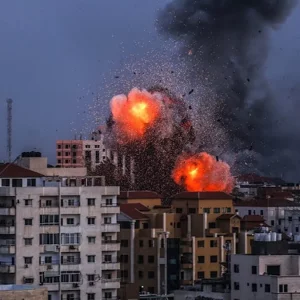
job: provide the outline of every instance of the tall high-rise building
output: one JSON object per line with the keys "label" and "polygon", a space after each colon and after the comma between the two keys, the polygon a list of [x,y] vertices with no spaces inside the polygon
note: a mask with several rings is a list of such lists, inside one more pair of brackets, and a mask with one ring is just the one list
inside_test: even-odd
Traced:
{"label": "tall high-rise building", "polygon": [[49,293],[48,300],[110,299],[117,297],[117,291],[120,287],[118,253],[120,246],[117,240],[117,235],[120,229],[117,219],[119,208],[117,204],[118,187],[104,186],[104,177],[46,177],[38,173],[13,164],[5,164],[0,166],[0,284],[20,284],[45,286]]}

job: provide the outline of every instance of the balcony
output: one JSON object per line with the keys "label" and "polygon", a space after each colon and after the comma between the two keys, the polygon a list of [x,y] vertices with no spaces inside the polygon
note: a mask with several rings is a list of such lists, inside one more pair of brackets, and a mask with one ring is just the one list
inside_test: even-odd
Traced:
{"label": "balcony", "polygon": [[13,207],[1,207],[0,205],[0,215],[7,216],[11,216],[15,215],[15,208]]}
{"label": "balcony", "polygon": [[14,245],[10,245],[4,246],[5,245],[0,245],[0,254],[15,254],[15,247]]}
{"label": "balcony", "polygon": [[56,261],[57,262],[53,262],[50,264],[41,264],[39,270],[41,272],[58,272],[59,268],[58,262]]}
{"label": "balcony", "polygon": [[64,259],[64,257],[61,262],[62,265],[76,265],[81,263],[81,261],[80,257],[76,257],[78,258],[74,258],[73,260]]}
{"label": "balcony", "polygon": [[105,262],[105,260],[102,264],[102,270],[119,270],[120,268],[120,263],[116,262],[118,261],[112,262],[114,261],[108,262],[110,261],[106,262],[108,261]]}
{"label": "balcony", "polygon": [[72,298],[66,294],[67,295],[62,295],[61,298],[61,300],[71,300],[69,299],[76,300],[81,300],[80,295],[75,295],[73,294]]}
{"label": "balcony", "polygon": [[76,244],[72,245],[61,245],[61,252],[78,252],[79,250],[79,244],[74,245]]}
{"label": "balcony", "polygon": [[101,212],[104,214],[116,214],[120,213],[120,208],[118,204],[117,203],[115,204],[107,204],[106,202],[102,202],[101,205]]}
{"label": "balcony", "polygon": [[119,289],[120,287],[120,282],[121,282],[120,278],[115,278],[113,279],[102,279],[101,281],[102,289]]}
{"label": "balcony", "polygon": [[102,222],[101,227],[102,232],[110,232],[114,233],[116,232],[120,232],[120,225],[118,223],[114,223],[108,224],[103,223]]}
{"label": "balcony", "polygon": [[116,240],[102,240],[102,248],[101,246],[102,251],[120,251],[120,241]]}
{"label": "balcony", "polygon": [[0,234],[15,234],[15,227],[11,225],[1,226],[0,224]]}
{"label": "balcony", "polygon": [[2,262],[1,264],[0,262],[0,273],[15,273],[15,265],[7,264],[6,264]]}

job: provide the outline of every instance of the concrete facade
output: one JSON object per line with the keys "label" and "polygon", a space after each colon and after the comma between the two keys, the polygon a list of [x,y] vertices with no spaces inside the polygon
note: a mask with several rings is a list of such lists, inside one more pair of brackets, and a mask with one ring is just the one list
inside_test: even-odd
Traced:
{"label": "concrete facade", "polygon": [[46,287],[49,292],[48,300],[87,299],[92,300],[117,298],[117,289],[120,287],[118,253],[120,246],[117,242],[117,234],[120,228],[117,222],[119,207],[117,203],[118,187],[96,185],[98,178],[64,178],[57,177],[53,178],[35,178],[36,187],[30,187],[26,184],[30,178],[22,178],[23,187],[0,187],[0,284],[39,284]]}

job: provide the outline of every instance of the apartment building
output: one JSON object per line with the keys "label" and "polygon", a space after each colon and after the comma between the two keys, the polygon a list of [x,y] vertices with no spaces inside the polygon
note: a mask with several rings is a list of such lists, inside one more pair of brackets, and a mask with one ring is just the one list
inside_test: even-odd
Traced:
{"label": "apartment building", "polygon": [[171,292],[183,286],[192,285],[199,280],[206,279],[216,279],[222,277],[228,270],[229,258],[230,254],[239,252],[244,253],[251,253],[250,241],[254,237],[245,233],[240,233],[241,218],[233,213],[234,210],[231,197],[224,193],[203,193],[185,192],[172,196],[172,206],[162,206],[157,194],[149,191],[121,192],[118,199],[121,203],[120,208],[121,212],[118,218],[121,228],[119,235],[121,243],[121,276],[122,281],[119,295],[121,299],[137,299],[139,291],[158,295]]}
{"label": "apartment building", "polygon": [[119,208],[117,204],[118,187],[104,186],[104,178],[94,177],[46,177],[38,173],[13,164],[0,165],[0,284],[13,284],[40,285],[48,288],[48,300],[84,300],[115,299],[120,285],[118,274],[120,266],[117,259],[120,246],[117,240],[117,235],[120,229],[117,219]]}

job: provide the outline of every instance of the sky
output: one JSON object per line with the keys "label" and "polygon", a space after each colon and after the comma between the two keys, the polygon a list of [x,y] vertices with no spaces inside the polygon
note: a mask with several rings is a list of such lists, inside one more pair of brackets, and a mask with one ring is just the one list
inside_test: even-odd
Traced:
{"label": "sky", "polygon": [[[58,0],[44,1],[2,0],[0,12],[0,112],[0,161],[7,159],[6,142],[6,98],[13,98],[13,158],[23,151],[37,150],[49,157],[50,163],[55,163],[55,140],[60,139],[70,139],[85,126],[83,119],[87,109],[103,81],[103,77],[118,70],[128,55],[142,57],[151,49],[160,49],[161,44],[168,43],[156,32],[155,21],[159,10],[165,6],[166,0],[87,0]],[[300,41],[299,25],[300,5],[280,30],[276,30],[272,36],[271,49],[266,70],[269,80],[273,82],[274,91],[286,117],[295,108],[291,103],[287,104],[282,100],[296,92],[297,86],[298,69],[294,69],[295,61],[299,61]],[[283,80],[285,84],[283,89],[281,84]],[[115,80],[112,75],[111,80]]]}

